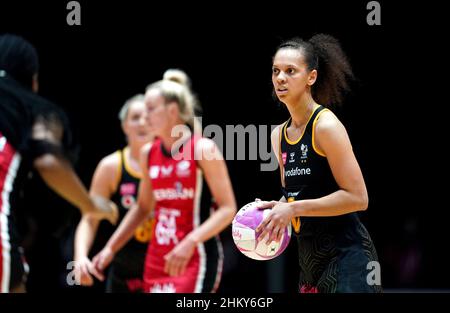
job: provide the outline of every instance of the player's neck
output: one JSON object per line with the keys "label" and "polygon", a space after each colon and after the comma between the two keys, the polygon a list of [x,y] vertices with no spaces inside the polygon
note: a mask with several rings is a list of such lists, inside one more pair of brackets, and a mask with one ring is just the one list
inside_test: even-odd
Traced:
{"label": "player's neck", "polygon": [[140,151],[144,144],[131,144],[131,143],[127,146],[129,155],[128,157],[133,160],[138,162],[139,161]]}
{"label": "player's neck", "polygon": [[309,93],[305,93],[297,102],[292,105],[288,106],[288,109],[292,118],[291,125],[297,128],[303,127],[308,121],[312,113],[318,104],[314,101]]}
{"label": "player's neck", "polygon": [[125,152],[125,157],[128,164],[134,171],[139,172],[140,172],[139,159],[140,148],[139,150],[137,146],[138,145],[130,145],[130,144],[126,147]]}
{"label": "player's neck", "polygon": [[[184,143],[192,134],[192,133],[188,127],[184,124],[178,124],[171,128],[177,131],[172,132],[178,136],[171,136],[172,131],[169,133],[165,134],[160,137],[165,149],[168,151],[172,151],[172,148],[178,149],[180,145]],[[179,127],[179,130],[175,128],[175,127]],[[175,147],[173,146],[176,145]]]}

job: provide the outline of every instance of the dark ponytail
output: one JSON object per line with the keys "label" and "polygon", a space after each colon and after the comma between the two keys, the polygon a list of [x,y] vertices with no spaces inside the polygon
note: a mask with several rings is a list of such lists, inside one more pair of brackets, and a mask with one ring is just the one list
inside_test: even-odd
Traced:
{"label": "dark ponytail", "polygon": [[305,63],[310,71],[316,69],[318,73],[317,79],[311,89],[313,99],[319,103],[328,106],[335,104],[341,104],[343,99],[344,94],[350,91],[349,83],[354,77],[350,64],[337,39],[329,35],[323,34],[317,34],[307,41],[297,38],[289,40],[283,43],[278,47],[277,51],[284,48],[288,48],[300,50],[303,54]]}

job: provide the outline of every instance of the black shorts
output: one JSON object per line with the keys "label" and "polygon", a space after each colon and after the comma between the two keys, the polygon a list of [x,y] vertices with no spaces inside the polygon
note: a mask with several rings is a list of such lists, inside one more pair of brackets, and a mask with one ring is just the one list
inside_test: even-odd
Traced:
{"label": "black shorts", "polygon": [[111,293],[139,293],[143,292],[143,272],[144,260],[140,261],[128,262],[121,262],[113,261],[109,269],[106,281],[106,292]]}

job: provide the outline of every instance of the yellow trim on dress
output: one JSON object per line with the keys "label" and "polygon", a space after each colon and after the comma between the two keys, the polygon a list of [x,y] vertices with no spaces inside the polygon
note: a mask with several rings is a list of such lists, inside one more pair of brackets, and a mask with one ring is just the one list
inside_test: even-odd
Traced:
{"label": "yellow trim on dress", "polygon": [[119,189],[119,184],[121,180],[122,174],[122,152],[123,151],[119,150],[115,152],[118,154],[119,161],[118,164],[117,174],[115,184],[115,188],[113,190],[117,191],[118,187]]}
{"label": "yellow trim on dress", "polygon": [[312,145],[315,152],[319,155],[323,157],[326,157],[326,155],[318,151],[315,144],[315,126],[318,119],[321,114],[326,111],[330,111],[327,109],[325,109],[320,112],[319,112],[314,120],[312,128]]}
{"label": "yellow trim on dress", "polygon": [[284,163],[282,155],[281,147],[282,143],[282,133],[287,121],[286,122],[282,124],[280,129],[279,130],[279,147],[278,151],[279,159],[279,164],[281,164],[280,169],[281,183],[284,188],[285,183],[284,182]]}
{"label": "yellow trim on dress", "polygon": [[[285,139],[288,144],[293,145],[297,144],[303,137],[307,126],[311,118],[314,115],[315,111],[321,106],[317,106],[312,112],[309,117],[308,120],[305,125],[305,128],[302,133],[297,140],[293,141],[289,140],[288,136],[287,135],[287,124],[286,127],[284,129],[284,133]],[[292,117],[290,117],[290,119],[286,122],[289,122],[289,120],[292,120]]]}

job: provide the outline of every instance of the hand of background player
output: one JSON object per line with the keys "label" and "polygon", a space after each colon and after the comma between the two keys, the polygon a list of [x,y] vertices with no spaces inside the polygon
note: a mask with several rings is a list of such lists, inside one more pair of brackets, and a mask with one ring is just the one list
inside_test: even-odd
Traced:
{"label": "hand of background player", "polygon": [[95,218],[100,220],[104,219],[108,220],[111,224],[115,225],[117,223],[119,215],[118,209],[116,205],[111,201],[110,200],[100,196],[92,196],[91,198],[93,202],[95,209],[95,210],[88,213],[86,214],[88,214]]}
{"label": "hand of background player", "polygon": [[112,261],[114,257],[114,253],[112,251],[109,247],[105,247],[93,258],[92,262],[92,266],[89,269],[90,273],[97,277],[100,281],[104,281],[104,276],[103,272],[109,265]]}
{"label": "hand of background player", "polygon": [[196,247],[196,243],[187,236],[181,241],[181,242],[172,249],[169,253],[164,256],[165,262],[166,260],[164,270],[167,273],[171,276],[177,276],[182,275],[185,271],[186,267],[192,256]]}
{"label": "hand of background player", "polygon": [[271,208],[271,212],[267,216],[256,229],[257,233],[261,231],[260,238],[265,238],[266,234],[271,234],[267,241],[267,245],[268,244],[273,241],[280,241],[284,230],[289,224],[294,216],[292,208],[290,203],[275,201],[261,201],[261,204],[259,205],[259,209],[266,209]]}
{"label": "hand of background player", "polygon": [[92,263],[89,259],[88,257],[84,257],[75,262],[75,269],[74,267],[75,275],[75,279],[77,283],[78,284],[84,286],[92,286],[94,282],[93,277],[92,277],[89,269],[92,265]]}

